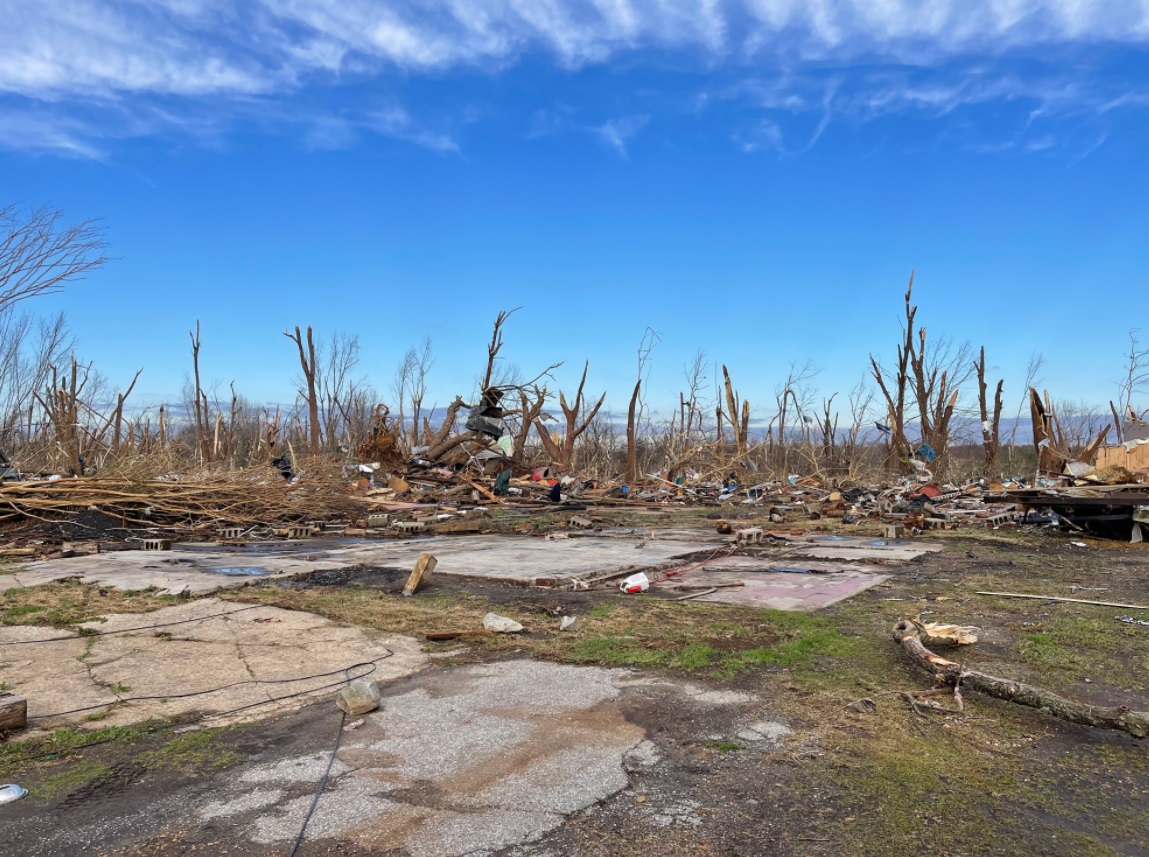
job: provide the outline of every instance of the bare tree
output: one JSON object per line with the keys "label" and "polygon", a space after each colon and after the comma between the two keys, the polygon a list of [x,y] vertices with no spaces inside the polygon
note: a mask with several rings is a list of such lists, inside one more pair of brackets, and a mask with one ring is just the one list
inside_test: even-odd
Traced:
{"label": "bare tree", "polygon": [[1124,426],[1127,421],[1138,416],[1133,404],[1134,398],[1149,385],[1149,348],[1142,348],[1136,330],[1130,330],[1128,334],[1130,343],[1128,352],[1125,356],[1124,376],[1118,386],[1118,398],[1114,413],[1118,443],[1124,442]]}
{"label": "bare tree", "polygon": [[10,308],[0,310],[0,448],[6,448],[9,453],[15,453],[18,440],[29,441],[35,430],[30,413],[33,408],[34,394],[45,387],[52,367],[62,362],[73,344],[62,313],[50,318],[37,321],[27,314],[17,314]]}
{"label": "bare tree", "polygon": [[311,455],[318,456],[322,445],[322,440],[319,407],[319,383],[316,351],[312,327],[308,325],[305,344],[299,325],[294,327],[294,333],[285,331],[284,335],[296,344],[303,376],[303,385],[300,390],[300,395],[306,397],[309,425],[309,450]]}
{"label": "bare tree", "polygon": [[427,336],[419,347],[411,346],[405,353],[404,358],[392,384],[392,391],[399,408],[399,423],[401,427],[407,426],[405,404],[410,403],[411,409],[408,435],[410,447],[418,445],[423,404],[425,399],[427,377],[435,362],[431,339]]}
{"label": "bare tree", "polygon": [[63,225],[63,212],[47,207],[27,210],[11,205],[0,209],[0,311],[34,296],[58,292],[67,281],[76,279],[106,263],[103,233],[92,219],[70,226]]}

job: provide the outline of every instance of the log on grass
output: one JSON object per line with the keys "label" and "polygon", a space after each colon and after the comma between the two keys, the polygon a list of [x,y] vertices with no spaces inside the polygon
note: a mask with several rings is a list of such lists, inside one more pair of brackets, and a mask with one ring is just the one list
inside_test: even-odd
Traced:
{"label": "log on grass", "polygon": [[1038,687],[972,670],[938,655],[926,648],[921,639],[922,628],[910,620],[901,620],[894,627],[893,636],[916,664],[934,673],[939,680],[950,686],[960,686],[992,697],[1038,709],[1052,716],[1077,724],[1123,731],[1142,739],[1149,734],[1149,712],[1134,711],[1125,706],[1106,707],[1089,705],[1070,700]]}

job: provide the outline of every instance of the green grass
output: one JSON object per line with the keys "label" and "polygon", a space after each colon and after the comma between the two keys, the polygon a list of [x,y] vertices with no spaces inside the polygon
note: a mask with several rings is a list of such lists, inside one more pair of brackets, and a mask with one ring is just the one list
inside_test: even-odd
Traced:
{"label": "green grass", "polygon": [[46,803],[70,793],[88,783],[108,776],[111,772],[110,767],[102,761],[81,759],[33,784],[29,789],[30,798],[37,803]]}
{"label": "green grass", "polygon": [[[754,611],[754,622],[724,620],[681,624],[667,629],[647,620],[636,611],[611,605],[598,605],[590,612],[581,634],[547,649],[546,654],[568,661],[622,667],[653,667],[705,673],[718,677],[729,677],[749,668],[768,666],[791,668],[813,665],[821,659],[846,656],[854,649],[853,642],[825,620],[809,616],[775,611]],[[687,605],[674,605],[674,609],[682,609]],[[645,609],[656,609],[651,603]]]}
{"label": "green grass", "polygon": [[1149,628],[1116,622],[1109,610],[1099,617],[1095,612],[1085,615],[1067,612],[1046,619],[1038,626],[1024,630],[1019,634],[1014,648],[1019,659],[1030,666],[1075,680],[1086,678],[1129,690],[1143,690],[1149,687],[1149,655],[1146,644],[1149,640]]}
{"label": "green grass", "polygon": [[0,743],[0,779],[39,761],[52,761],[68,754],[84,745],[117,742],[136,742],[152,734],[161,724],[153,722],[129,726],[109,727],[93,730],[82,730],[71,727],[56,729],[46,737]]}
{"label": "green grass", "polygon": [[174,738],[159,749],[138,754],[137,760],[149,768],[173,768],[187,774],[195,774],[203,771],[226,767],[242,760],[241,755],[225,747],[221,739],[228,728],[194,731]]}
{"label": "green grass", "polygon": [[719,752],[724,753],[731,753],[742,749],[741,745],[735,742],[727,740],[719,740],[715,741],[707,742],[706,746]]}

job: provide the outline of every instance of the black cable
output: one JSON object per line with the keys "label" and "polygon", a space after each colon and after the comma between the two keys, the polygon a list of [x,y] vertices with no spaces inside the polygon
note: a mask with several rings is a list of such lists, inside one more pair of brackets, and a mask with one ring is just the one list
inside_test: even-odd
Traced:
{"label": "black cable", "polygon": [[[291,699],[342,684],[354,680],[349,676],[343,680],[316,688],[312,688],[283,696],[248,704],[224,711],[200,715],[194,719],[175,721],[160,725],[150,731],[151,734],[177,727],[188,726],[208,720],[228,716],[251,708]],[[116,741],[118,737],[114,736],[28,757],[27,761],[33,761]],[[388,650],[388,653],[377,660],[383,660],[394,656],[394,652]],[[306,680],[306,678],[294,680]]]}
{"label": "black cable", "polygon": [[75,634],[36,640],[0,641],[0,646],[44,643],[130,633],[137,631],[150,630],[195,622],[204,621],[208,619],[234,615],[245,611],[271,606],[262,604],[244,607],[231,611],[227,611],[194,618],[133,628],[103,631],[98,631],[82,629]]}
{"label": "black cable", "polygon": [[[179,699],[211,694],[242,685],[285,684],[326,677],[340,673],[348,674],[352,670],[362,667],[371,667],[367,672],[353,677],[349,676],[342,681],[312,689],[318,690],[371,675],[377,668],[376,662],[359,662],[346,667],[323,673],[309,675],[300,677],[274,680],[245,680],[205,690],[178,694],[167,694],[131,697],[117,697],[116,701],[100,703],[85,707],[55,713],[38,715],[29,719],[37,720],[63,716],[115,705],[122,702]],[[391,657],[394,653],[390,650],[385,650],[389,653],[383,657]]]}
{"label": "black cable", "polygon": [[289,857],[294,857],[303,840],[308,825],[323,793],[331,771],[333,767],[340,744],[347,713],[341,711],[341,718],[334,746],[325,772],[320,782],[312,803],[303,822],[302,826],[291,850]]}

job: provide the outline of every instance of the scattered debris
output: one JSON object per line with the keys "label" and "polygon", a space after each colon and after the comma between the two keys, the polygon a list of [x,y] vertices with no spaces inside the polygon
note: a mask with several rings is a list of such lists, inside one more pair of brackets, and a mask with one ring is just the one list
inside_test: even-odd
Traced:
{"label": "scattered debris", "polygon": [[645,591],[650,587],[651,581],[643,571],[629,576],[620,582],[619,587],[622,592],[629,594],[633,594]]}
{"label": "scattered debris", "polygon": [[560,620],[560,631],[569,631],[573,632],[578,630],[579,625],[579,621],[578,617],[572,616],[562,616]]}
{"label": "scattered debris", "polygon": [[27,795],[28,791],[22,787],[16,784],[7,784],[0,787],[0,804],[10,803],[21,799]]}
{"label": "scattered debris", "polygon": [[490,612],[485,615],[483,620],[484,628],[488,631],[496,633],[517,633],[523,631],[523,626],[519,623],[506,617]]}

